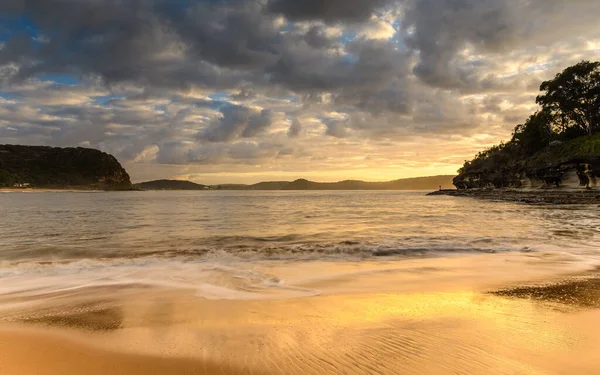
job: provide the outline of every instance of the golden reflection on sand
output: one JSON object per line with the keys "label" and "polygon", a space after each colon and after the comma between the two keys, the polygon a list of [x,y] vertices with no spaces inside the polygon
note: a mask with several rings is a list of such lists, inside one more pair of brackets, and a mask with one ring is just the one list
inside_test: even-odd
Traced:
{"label": "golden reflection on sand", "polygon": [[[600,310],[554,299],[530,298],[519,294],[499,295],[473,289],[470,283],[460,283],[438,288],[448,290],[432,292],[432,285],[407,291],[366,292],[340,293],[340,282],[329,279],[321,284],[314,279],[309,282],[327,292],[319,296],[291,299],[251,300],[208,300],[197,296],[194,291],[157,288],[98,288],[55,296],[36,308],[24,308],[3,314],[4,328],[0,328],[0,374],[205,374],[261,374],[593,374],[597,374],[600,363],[598,353]],[[379,273],[368,272],[367,283],[385,286],[398,281],[398,273],[388,271]],[[591,279],[586,292],[580,286],[577,291],[588,298],[597,298],[597,282]],[[539,295],[555,295],[555,289],[550,288]]]}

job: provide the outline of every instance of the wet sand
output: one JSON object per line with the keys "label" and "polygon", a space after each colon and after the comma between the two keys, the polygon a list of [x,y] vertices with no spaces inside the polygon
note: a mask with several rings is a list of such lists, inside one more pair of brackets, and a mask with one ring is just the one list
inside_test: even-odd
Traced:
{"label": "wet sand", "polygon": [[555,255],[536,255],[518,254],[380,263],[313,263],[267,264],[302,287],[319,289],[321,293],[313,297],[246,300],[210,300],[198,297],[195,291],[136,285],[94,287],[46,294],[5,295],[0,300],[0,370],[1,374],[344,374],[597,374],[599,366],[600,318],[597,270],[586,271]]}
{"label": "wet sand", "polygon": [[173,358],[134,354],[126,354],[95,347],[83,341],[76,340],[68,335],[48,331],[21,329],[16,328],[0,330],[0,374],[7,375],[34,375],[75,374],[104,375],[109,374],[124,375],[146,374],[150,375],[175,374],[259,374],[256,372],[240,371],[194,359]]}

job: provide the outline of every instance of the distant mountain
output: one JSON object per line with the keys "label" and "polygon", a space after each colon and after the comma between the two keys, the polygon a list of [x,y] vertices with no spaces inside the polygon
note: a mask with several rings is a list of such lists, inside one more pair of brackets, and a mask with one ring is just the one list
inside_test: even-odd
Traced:
{"label": "distant mountain", "polygon": [[349,180],[331,183],[321,183],[309,181],[304,179],[300,179],[283,186],[282,190],[437,190],[440,186],[443,188],[451,188],[453,176],[447,175],[445,176],[438,176],[403,179],[386,182],[369,182],[354,180]]}
{"label": "distant mountain", "polygon": [[207,186],[199,184],[194,183],[189,181],[173,180],[154,180],[156,181],[151,181],[134,184],[134,188],[145,190],[206,190]]}
{"label": "distant mountain", "polygon": [[386,182],[368,182],[355,180],[351,180],[329,183],[323,183],[315,182],[304,179],[299,179],[292,182],[283,181],[267,182],[263,182],[252,185],[235,185],[231,184],[227,185],[217,185],[211,186],[212,189],[225,190],[437,190],[440,186],[445,189],[449,189],[453,187],[452,180],[455,176],[451,175],[444,175],[440,176],[424,177],[397,180]]}
{"label": "distant mountain", "polygon": [[281,190],[291,182],[285,181],[276,181],[274,182],[261,182],[247,187],[247,190]]}
{"label": "distant mountain", "polygon": [[130,177],[115,157],[95,149],[83,148],[63,148],[40,146],[0,145],[0,187],[23,187],[61,189],[71,189],[126,190],[131,189]]}
{"label": "distant mountain", "polygon": [[250,185],[240,184],[222,184],[220,185],[214,185],[210,186],[211,189],[220,190],[248,190],[248,189]]}

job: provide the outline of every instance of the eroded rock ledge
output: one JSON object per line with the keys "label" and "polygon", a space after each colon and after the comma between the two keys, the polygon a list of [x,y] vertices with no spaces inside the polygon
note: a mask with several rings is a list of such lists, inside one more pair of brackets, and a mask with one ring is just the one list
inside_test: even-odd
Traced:
{"label": "eroded rock ledge", "polygon": [[478,189],[550,189],[573,190],[594,190],[600,188],[600,157],[591,157],[589,158],[575,158],[554,164],[535,168],[516,168],[511,170],[486,171],[475,173],[461,174],[452,181],[459,190]]}

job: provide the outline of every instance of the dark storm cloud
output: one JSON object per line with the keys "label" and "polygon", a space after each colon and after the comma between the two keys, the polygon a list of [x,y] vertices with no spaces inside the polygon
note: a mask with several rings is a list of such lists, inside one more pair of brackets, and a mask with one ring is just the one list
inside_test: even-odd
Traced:
{"label": "dark storm cloud", "polygon": [[349,118],[334,118],[326,118],[321,121],[326,125],[326,129],[325,134],[336,138],[345,138],[350,135],[348,127],[349,123]]}
{"label": "dark storm cloud", "polygon": [[302,123],[297,119],[293,119],[292,123],[288,131],[288,136],[291,138],[295,138],[299,136],[301,131],[302,131]]}
{"label": "dark storm cloud", "polygon": [[[9,37],[0,51],[0,80],[23,79],[42,73],[71,74],[80,77],[99,76],[107,83],[129,82],[148,87],[230,89],[249,83],[264,87],[274,83],[299,91],[329,91],[385,82],[407,68],[407,56],[418,51],[418,62],[414,70],[417,77],[433,86],[485,91],[501,85],[501,79],[486,73],[484,62],[467,60],[458,55],[467,45],[477,52],[505,52],[530,40],[538,40],[552,29],[576,28],[578,23],[586,25],[599,6],[593,0],[573,0],[567,9],[559,0],[283,0],[260,1],[222,0],[148,0],[144,1],[76,0],[0,0],[0,18],[21,17],[28,22],[21,31]],[[402,7],[399,35],[408,48],[399,48],[396,42],[355,41],[344,44],[326,32],[326,27],[318,21],[346,23],[368,21],[375,12],[388,7]],[[303,20],[318,22],[302,32],[277,20],[280,13],[292,21]]]}
{"label": "dark storm cloud", "polygon": [[282,84],[296,91],[334,91],[339,89],[380,87],[408,73],[408,61],[407,56],[389,41],[379,41],[358,39],[346,44],[346,55],[333,54],[323,49],[315,49],[306,43],[290,43],[285,45],[282,56],[270,72],[273,82]]}
{"label": "dark storm cloud", "polygon": [[269,127],[273,120],[271,110],[263,110],[259,112],[247,107],[241,106],[227,106],[221,110],[221,118],[214,120],[209,127],[203,130],[198,136],[199,140],[210,142],[225,142],[232,141],[238,138],[249,138],[258,135]]}
{"label": "dark storm cloud", "polygon": [[239,90],[240,91],[235,94],[231,95],[232,99],[239,101],[251,100],[257,97],[257,94],[253,89],[244,87]]}
{"label": "dark storm cloud", "polygon": [[574,0],[567,3],[561,0],[406,0],[406,12],[402,22],[403,32],[407,45],[419,53],[419,61],[413,72],[425,82],[434,86],[449,88],[464,88],[485,91],[501,85],[501,80],[491,75],[485,76],[486,63],[459,56],[462,49],[469,46],[474,53],[502,54],[531,43],[551,43],[568,35],[575,35],[579,32],[593,31],[589,27],[593,22],[591,14],[597,13],[599,7],[596,0]]}
{"label": "dark storm cloud", "polygon": [[[323,25],[315,25],[304,31],[286,32],[276,16],[266,12],[260,1],[178,1],[156,0],[125,2],[96,0],[92,1],[64,0],[17,0],[0,2],[0,15],[23,15],[36,25],[38,36],[34,38],[20,34],[10,38],[0,52],[0,66],[14,64],[19,67],[17,79],[24,79],[42,73],[71,74],[78,77],[99,76],[107,83],[129,82],[149,87],[227,89],[250,83],[265,87],[274,82],[296,90],[328,90],[380,82],[387,79],[393,65],[402,66],[402,59],[388,52],[394,50],[392,45],[370,47],[368,43],[353,42],[349,47],[349,56],[330,52],[331,47],[346,48],[327,32]],[[349,14],[365,16],[386,2],[384,1],[327,2],[322,10],[333,16]],[[302,2],[305,16],[319,16],[312,9],[318,2]],[[278,9],[286,5],[282,2],[268,5]]]}
{"label": "dark storm cloud", "polygon": [[336,98],[336,103],[343,105],[351,105],[359,109],[376,115],[380,115],[388,113],[399,114],[411,114],[413,98],[409,86],[404,82],[397,84],[392,84],[379,90],[346,90],[340,93]]}
{"label": "dark storm cloud", "polygon": [[371,17],[374,11],[396,1],[394,0],[306,0],[302,1],[298,0],[271,0],[268,5],[268,9],[272,12],[281,14],[290,20],[296,21],[301,20],[322,20],[326,22],[330,22],[347,21],[352,22],[363,21]]}
{"label": "dark storm cloud", "polygon": [[325,27],[321,25],[315,25],[308,30],[304,36],[304,39],[308,45],[314,48],[327,48],[333,46],[335,42],[327,35]]}
{"label": "dark storm cloud", "polygon": [[272,125],[273,119],[272,111],[267,109],[263,109],[259,114],[254,114],[249,117],[247,123],[243,132],[242,133],[242,137],[247,138],[253,137],[258,135]]}
{"label": "dark storm cloud", "polygon": [[215,88],[233,86],[241,81],[255,79],[253,70],[270,63],[274,59],[277,30],[274,18],[264,14],[258,2],[226,1],[217,2],[185,1],[171,2],[164,0],[123,2],[119,1],[37,0],[13,0],[0,2],[0,15],[23,15],[36,25],[40,34],[50,39],[43,43],[20,35],[10,38],[0,53],[0,64],[15,63],[20,65],[19,77],[24,78],[40,73],[65,73],[79,75],[91,74],[101,76],[107,83],[128,81],[146,85],[183,86],[196,85]]}

